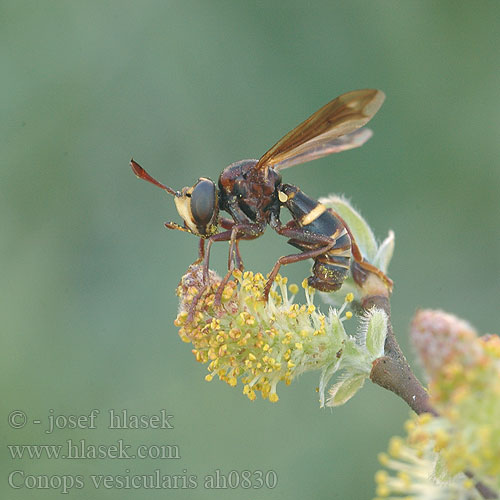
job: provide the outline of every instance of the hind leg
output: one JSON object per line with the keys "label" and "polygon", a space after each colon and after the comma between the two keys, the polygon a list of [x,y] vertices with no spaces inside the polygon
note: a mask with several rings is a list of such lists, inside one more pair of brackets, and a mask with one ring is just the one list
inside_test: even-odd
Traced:
{"label": "hind leg", "polygon": [[389,290],[389,292],[392,292],[393,282],[388,276],[375,266],[364,260],[358,245],[354,236],[345,222],[337,213],[330,209],[338,219],[342,222],[348,233],[351,240],[351,249],[353,260],[351,268],[354,281],[361,287],[366,280],[369,273],[375,274],[378,278],[382,280]]}

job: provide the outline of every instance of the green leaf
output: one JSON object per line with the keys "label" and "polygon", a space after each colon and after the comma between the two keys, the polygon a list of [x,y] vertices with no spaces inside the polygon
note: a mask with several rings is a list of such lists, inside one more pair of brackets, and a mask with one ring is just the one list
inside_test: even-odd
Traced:
{"label": "green leaf", "polygon": [[320,378],[319,388],[320,400],[320,407],[324,407],[325,401],[325,396],[326,386],[338,368],[340,363],[340,359],[336,359],[333,363],[323,368]]}
{"label": "green leaf", "polygon": [[327,197],[318,200],[327,207],[338,213],[342,219],[346,222],[356,241],[364,258],[370,262],[374,262],[378,246],[374,235],[370,227],[363,217],[355,210],[345,198],[334,195],[330,195]]}
{"label": "green leaf", "polygon": [[387,238],[383,241],[378,250],[374,260],[373,264],[381,270],[382,272],[387,273],[388,267],[393,255],[395,243],[395,236],[392,230],[390,230]]}
{"label": "green leaf", "polygon": [[366,376],[363,374],[359,375],[356,375],[345,379],[332,386],[329,391],[329,398],[326,405],[332,407],[339,406],[343,404],[353,397],[356,392],[363,387]]}
{"label": "green leaf", "polygon": [[387,315],[382,309],[371,309],[367,314],[365,326],[365,341],[366,347],[370,354],[376,358],[384,355],[384,347],[387,330]]}

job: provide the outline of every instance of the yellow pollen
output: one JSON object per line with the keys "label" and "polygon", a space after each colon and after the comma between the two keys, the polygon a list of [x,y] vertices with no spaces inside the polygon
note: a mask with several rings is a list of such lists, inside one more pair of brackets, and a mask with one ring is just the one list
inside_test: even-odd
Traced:
{"label": "yellow pollen", "polygon": [[408,489],[410,488],[411,484],[411,478],[408,473],[401,471],[397,473],[397,475],[399,479],[403,482],[405,488]]}
{"label": "yellow pollen", "polygon": [[423,413],[418,416],[419,424],[422,425],[428,424],[432,419],[433,418],[432,414],[428,413]]}
{"label": "yellow pollen", "polygon": [[408,434],[410,434],[415,430],[416,426],[415,422],[411,420],[407,420],[404,425],[404,427]]}
{"label": "yellow pollen", "polygon": [[397,458],[399,457],[403,448],[403,440],[399,437],[394,437],[390,439],[389,448],[389,454]]}
{"label": "yellow pollen", "polygon": [[468,478],[464,481],[463,485],[465,489],[469,490],[473,488],[474,488],[475,484],[473,480],[469,478]]}
{"label": "yellow pollen", "polygon": [[385,485],[378,485],[376,489],[376,492],[379,497],[387,497],[390,493],[390,489]]}
{"label": "yellow pollen", "polygon": [[347,302],[352,302],[354,299],[354,294],[351,292],[346,295],[345,300]]}
{"label": "yellow pollen", "polygon": [[375,482],[378,484],[382,484],[387,482],[389,476],[387,471],[383,470],[380,470],[376,472],[375,477]]}
{"label": "yellow pollen", "polygon": [[290,283],[289,288],[290,293],[294,295],[298,293],[299,289],[299,287],[295,284],[291,284]]}
{"label": "yellow pollen", "polygon": [[239,329],[236,329],[232,328],[229,332],[228,334],[231,339],[235,340],[240,337],[241,333]]}
{"label": "yellow pollen", "polygon": [[437,429],[435,433],[435,444],[434,449],[437,453],[438,452],[448,445],[450,438],[450,437],[446,431],[442,429]]}
{"label": "yellow pollen", "polygon": [[347,311],[345,314],[346,319],[351,319],[353,315],[354,314],[350,311]]}
{"label": "yellow pollen", "polygon": [[380,452],[377,457],[380,464],[384,466],[386,466],[389,464],[390,458],[387,454],[388,453]]}

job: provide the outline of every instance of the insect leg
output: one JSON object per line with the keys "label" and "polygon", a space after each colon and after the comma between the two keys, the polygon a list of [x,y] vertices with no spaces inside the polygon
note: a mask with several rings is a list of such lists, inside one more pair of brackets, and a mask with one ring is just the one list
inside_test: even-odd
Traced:
{"label": "insect leg", "polygon": [[231,235],[231,231],[226,231],[209,236],[206,250],[204,244],[204,239],[201,238],[199,249],[199,259],[193,264],[199,264],[203,262],[202,268],[203,272],[203,282],[198,292],[194,297],[190,305],[187,320],[189,323],[193,320],[197,305],[203,294],[206,290],[209,284],[208,274],[210,251],[212,245],[214,241],[229,241]]}
{"label": "insect leg", "polygon": [[366,261],[362,259],[360,261],[355,258],[351,266],[352,275],[355,282],[360,286],[362,286],[366,279],[368,273],[372,273],[379,277],[385,284],[388,288],[390,293],[392,292],[393,282],[388,276],[375,266]]}
{"label": "insect leg", "polygon": [[355,282],[361,287],[367,277],[367,273],[372,273],[378,276],[383,281],[390,291],[392,291],[393,285],[393,281],[388,276],[375,266],[364,260],[363,256],[354,236],[345,222],[340,216],[339,214],[330,209],[331,212],[342,222],[348,233],[351,239],[351,250],[354,261],[351,266],[352,275]]}
{"label": "insect leg", "polygon": [[219,219],[219,224],[222,228],[227,229],[232,229],[232,228],[235,224],[235,222],[233,220],[221,217]]}
{"label": "insect leg", "polygon": [[368,273],[373,273],[379,277],[392,292],[393,282],[388,276],[375,266],[364,260],[355,238],[348,226],[338,214],[332,211],[343,223],[351,239],[351,249],[354,261],[352,265],[352,273],[354,281],[361,286],[366,279]]}
{"label": "insect leg", "polygon": [[197,260],[196,260],[194,264],[198,264],[202,262],[204,258],[205,252],[205,244],[204,246],[205,240],[202,238],[200,238],[199,241],[199,256]]}
{"label": "insect leg", "polygon": [[270,222],[271,227],[280,235],[292,239],[307,243],[329,245],[333,240],[333,245],[335,244],[336,240],[330,236],[309,231],[299,226],[294,219],[283,225],[280,220],[275,217],[273,217]]}
{"label": "insect leg", "polygon": [[[235,240],[234,247],[234,251],[235,267],[241,270],[243,269],[243,264],[241,256],[239,250],[238,239]],[[225,229],[229,230],[233,228],[236,224],[233,220],[225,218],[219,218],[219,225]],[[228,261],[228,270],[230,266],[231,256],[231,252],[229,252]],[[240,224],[240,228],[249,225],[247,224]]]}
{"label": "insect leg", "polygon": [[302,243],[317,246],[298,254],[294,254],[282,257],[275,264],[270,274],[264,289],[264,299],[267,300],[271,287],[279,271],[281,265],[297,262],[311,258],[313,259],[327,252],[336,245],[336,241],[334,238],[321,234],[308,231],[298,226],[295,220],[293,220],[283,226],[280,220],[274,217],[271,221],[272,227],[281,235]]}
{"label": "insect leg", "polygon": [[241,271],[242,271],[244,267],[243,264],[239,249],[239,240],[236,240],[235,245],[235,267]]}
{"label": "insect leg", "polygon": [[185,232],[191,233],[191,230],[190,230],[185,227],[181,226],[174,222],[165,222],[164,224],[167,229],[171,229],[178,230]]}
{"label": "insect leg", "polygon": [[211,236],[207,240],[207,245],[204,258],[203,269],[204,282],[207,284],[208,280],[209,260],[211,247],[214,242],[219,241],[230,241],[232,232],[231,230],[227,230],[220,233],[217,233]]}
{"label": "insect leg", "polygon": [[240,239],[253,239],[262,234],[262,229],[260,225],[256,224],[245,224],[234,224],[231,230],[230,245],[228,264],[228,271],[220,284],[215,296],[215,305],[220,305],[223,291],[232,274],[235,267],[242,270],[243,266],[238,244]]}
{"label": "insect leg", "polygon": [[280,257],[274,266],[270,274],[267,282],[265,286],[263,296],[265,300],[267,300],[271,287],[278,273],[281,266],[297,262],[308,259],[313,259],[329,251],[335,244],[335,240],[331,239],[329,243],[325,245],[319,247],[315,249],[308,250],[298,254],[293,254],[286,256]]}

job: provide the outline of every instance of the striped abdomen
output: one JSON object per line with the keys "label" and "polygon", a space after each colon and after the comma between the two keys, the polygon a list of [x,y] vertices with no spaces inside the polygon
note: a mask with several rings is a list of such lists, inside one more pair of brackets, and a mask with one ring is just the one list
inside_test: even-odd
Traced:
{"label": "striped abdomen", "polygon": [[[349,272],[351,253],[351,239],[342,221],[329,209],[322,204],[303,193],[297,186],[282,184],[279,189],[286,195],[287,199],[284,204],[289,211],[299,227],[310,233],[319,234],[330,238],[335,241],[334,246],[324,253],[316,257],[312,272],[313,276],[308,278],[309,285],[323,291],[335,291],[341,287]],[[289,239],[288,243],[303,251],[313,250],[325,246],[325,242],[310,242],[305,239]]]}

